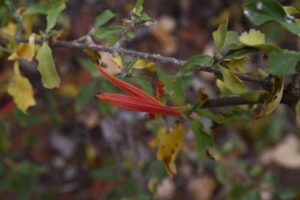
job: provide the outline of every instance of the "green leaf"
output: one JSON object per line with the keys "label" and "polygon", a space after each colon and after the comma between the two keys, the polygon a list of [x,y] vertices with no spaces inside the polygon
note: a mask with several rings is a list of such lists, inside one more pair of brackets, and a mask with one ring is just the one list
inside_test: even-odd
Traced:
{"label": "green leaf", "polygon": [[240,42],[246,46],[255,47],[259,49],[263,50],[267,52],[276,51],[281,51],[281,49],[279,47],[272,43],[266,43],[265,34],[257,30],[252,29],[248,32],[250,33],[243,33],[239,38]]}
{"label": "green leaf", "polygon": [[225,42],[223,46],[223,48],[224,48],[228,47],[226,48],[238,47],[242,45],[239,40],[239,37],[237,32],[235,31],[227,31]]}
{"label": "green leaf", "polygon": [[298,26],[294,17],[289,14],[287,15],[285,10],[284,8],[278,1],[274,0],[248,0],[244,5],[244,13],[253,24],[257,25],[261,25],[268,22],[272,21],[278,23],[292,33],[297,35],[300,34],[300,26]]}
{"label": "green leaf", "polygon": [[207,118],[217,123],[218,124],[226,124],[241,123],[247,122],[249,121],[249,117],[246,116],[241,114],[242,113],[227,113],[223,115],[217,114],[214,113],[207,109],[197,109],[196,112],[199,115]]}
{"label": "green leaf", "polygon": [[105,168],[107,169],[103,169],[93,170],[91,173],[92,177],[94,177],[100,180],[107,181],[112,180],[116,180],[118,178],[116,173],[114,169],[110,168]]}
{"label": "green leaf", "polygon": [[175,78],[172,76],[167,74],[161,69],[157,68],[157,72],[160,80],[164,83],[165,87],[165,92],[169,95],[170,95],[172,101],[177,105],[181,105],[184,103],[185,97],[184,93],[182,80],[179,78]]}
{"label": "green leaf", "polygon": [[134,8],[132,12],[136,15],[140,17],[142,13],[143,9],[142,5],[143,5],[144,0],[137,0]]}
{"label": "green leaf", "polygon": [[65,8],[65,0],[55,0],[51,5],[47,13],[47,25],[46,32],[48,32],[55,26],[57,19],[59,15]]}
{"label": "green leaf", "polygon": [[209,147],[213,147],[214,145],[214,140],[212,136],[208,133],[205,131],[203,126],[199,121],[193,120],[192,123],[192,131],[194,132],[196,141],[197,147],[196,146],[198,152],[201,157],[205,157],[205,149]]}
{"label": "green leaf", "polygon": [[102,26],[107,23],[116,16],[115,15],[115,14],[109,10],[107,10],[103,11],[99,16],[98,15],[95,21],[95,26],[94,24],[95,29],[100,28],[98,27]]}
{"label": "green leaf", "polygon": [[285,12],[282,6],[275,0],[248,0],[244,5],[244,13],[249,19],[252,23],[256,25],[260,25],[269,21],[275,20],[276,21],[281,20],[285,16]]}
{"label": "green leaf", "polygon": [[200,66],[208,67],[212,66],[214,63],[214,62],[213,58],[207,55],[197,55],[187,60],[181,68],[180,71],[183,75],[184,74],[192,70],[196,67],[202,67]]}
{"label": "green leaf", "polygon": [[299,10],[296,8],[292,6],[285,6],[283,7],[286,13],[291,15],[299,13]]}
{"label": "green leaf", "polygon": [[226,118],[224,116],[215,114],[209,110],[207,109],[199,109],[196,111],[198,115],[209,118],[211,120],[219,124],[223,124],[225,122]]}
{"label": "green leaf", "polygon": [[81,88],[78,93],[76,97],[75,98],[75,108],[76,112],[79,112],[85,104],[86,104],[92,99],[95,94],[95,88],[94,84],[90,84]]}
{"label": "green leaf", "polygon": [[240,94],[244,93],[245,89],[245,87],[243,83],[231,70],[224,67],[220,67],[221,72],[223,77],[224,83],[227,89],[228,89],[234,94]]}
{"label": "green leaf", "polygon": [[115,27],[102,27],[98,28],[96,32],[95,31],[95,36],[99,38],[100,39],[104,39],[112,35],[117,34],[118,34],[123,30],[122,27],[118,26],[113,26]]}
{"label": "green leaf", "polygon": [[225,23],[220,25],[216,31],[214,33],[213,31],[213,36],[216,48],[216,51],[219,52],[222,48],[225,42],[227,33],[227,22]]}
{"label": "green leaf", "polygon": [[5,4],[12,13],[16,13],[17,10],[15,4],[14,5],[13,1],[9,0],[5,0],[4,2]]}
{"label": "green leaf", "polygon": [[248,46],[236,49],[231,50],[227,52],[224,56],[225,59],[236,58],[241,58],[252,53],[254,53],[258,51],[258,49],[254,47],[246,47]]}
{"label": "green leaf", "polygon": [[60,76],[58,74],[55,65],[52,55],[52,51],[47,42],[44,42],[42,46],[39,50],[36,57],[39,63],[38,66],[38,70],[40,73],[42,77],[42,82],[44,87],[50,89],[57,87],[59,87],[59,86],[61,82]]}
{"label": "green leaf", "polygon": [[138,83],[138,85],[140,85],[145,92],[151,95],[153,95],[154,92],[153,91],[152,82],[151,84],[152,79],[147,76],[133,76],[135,77],[130,77],[130,81],[131,80],[134,82]]}
{"label": "green leaf", "polygon": [[95,66],[95,63],[90,59],[79,58],[79,63],[80,61],[81,66],[89,72],[93,78],[99,78],[101,76],[99,72]]}
{"label": "green leaf", "polygon": [[249,46],[255,46],[263,44],[265,44],[265,37],[264,33],[261,32],[257,30],[251,29],[248,34],[247,32],[242,33],[240,37],[239,36],[239,41],[243,44]]}
{"label": "green leaf", "polygon": [[49,10],[49,6],[45,4],[37,3],[33,4],[31,4],[25,11],[23,14],[25,15],[30,14],[47,14],[48,10]]}
{"label": "green leaf", "polygon": [[300,54],[298,53],[293,52],[289,51],[280,52],[272,51],[267,60],[267,63],[270,73],[274,74],[272,75],[282,76],[294,74],[296,71],[295,69],[297,64],[300,60]]}

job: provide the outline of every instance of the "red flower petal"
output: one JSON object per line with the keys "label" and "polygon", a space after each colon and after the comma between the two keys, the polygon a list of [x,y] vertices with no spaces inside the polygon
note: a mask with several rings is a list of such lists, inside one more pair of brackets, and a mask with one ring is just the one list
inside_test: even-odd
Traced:
{"label": "red flower petal", "polygon": [[102,93],[102,94],[95,95],[99,98],[99,99],[116,106],[127,109],[136,111],[145,112],[152,114],[159,114],[157,113],[164,114],[173,115],[177,116],[181,115],[181,112],[174,108],[172,108],[162,105],[158,105],[157,103],[153,102],[146,101],[140,97],[123,95],[123,94]]}
{"label": "red flower petal", "polygon": [[114,77],[105,70],[104,68],[97,65],[97,69],[111,82],[118,87],[123,90],[130,94],[130,95],[142,98],[144,101],[156,103],[156,104],[164,106],[163,105],[160,101],[149,95],[142,90],[133,85]]}

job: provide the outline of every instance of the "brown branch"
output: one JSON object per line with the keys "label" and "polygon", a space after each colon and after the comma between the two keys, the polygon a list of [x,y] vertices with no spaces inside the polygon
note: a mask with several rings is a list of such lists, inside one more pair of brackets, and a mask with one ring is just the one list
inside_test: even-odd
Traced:
{"label": "brown branch", "polygon": [[[111,47],[107,47],[102,45],[96,44],[86,44],[74,41],[70,41],[54,40],[56,41],[51,41],[49,42],[51,46],[55,47],[59,47],[75,49],[89,49],[93,50],[113,53],[117,53],[130,56],[139,58],[148,59],[162,63],[165,63],[172,64],[181,66],[187,61],[179,59],[171,57],[163,56],[159,54],[153,54],[127,49],[120,47],[113,46]],[[260,79],[255,77],[248,76],[244,74],[236,73],[237,76],[242,80],[253,83],[257,84],[265,88],[269,88],[272,86],[272,82],[267,80]],[[217,75],[221,75],[221,73],[219,69],[214,67],[203,67],[198,67],[197,71],[203,71],[216,74]],[[18,42],[28,42],[28,40],[26,39],[18,39]],[[40,44],[44,41],[40,40],[35,41]]]}

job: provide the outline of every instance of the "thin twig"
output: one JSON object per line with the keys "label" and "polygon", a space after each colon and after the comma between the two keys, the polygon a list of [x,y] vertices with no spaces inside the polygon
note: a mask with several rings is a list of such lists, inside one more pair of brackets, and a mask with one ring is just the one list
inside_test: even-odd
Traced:
{"label": "thin twig", "polygon": [[[70,41],[54,40],[56,41],[51,41],[49,42],[51,46],[56,47],[70,48],[77,49],[89,49],[93,50],[113,53],[117,53],[134,57],[153,60],[162,63],[172,64],[181,66],[187,61],[171,57],[163,56],[159,54],[152,54],[138,51],[115,46],[109,47],[97,44],[86,44],[75,41]],[[259,78],[253,77],[238,73],[235,74],[242,80],[253,83],[257,84],[265,88],[270,88],[272,84],[272,82],[267,80],[264,80]],[[217,75],[221,75],[221,73],[219,69],[214,67],[200,67],[196,70],[199,71],[203,71],[216,74]],[[18,39],[18,42],[28,42],[28,40],[26,39]],[[35,42],[41,44],[44,40],[38,40]]]}

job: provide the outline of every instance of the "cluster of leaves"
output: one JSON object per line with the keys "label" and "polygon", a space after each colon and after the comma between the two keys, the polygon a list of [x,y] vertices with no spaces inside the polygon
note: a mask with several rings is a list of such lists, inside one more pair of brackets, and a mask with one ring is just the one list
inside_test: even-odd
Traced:
{"label": "cluster of leaves", "polygon": [[[256,117],[263,117],[272,113],[279,106],[283,93],[285,76],[296,74],[296,66],[300,60],[299,52],[283,49],[271,41],[267,41],[266,36],[262,31],[253,29],[241,34],[227,29],[228,21],[219,26],[213,34],[215,45],[215,56],[197,55],[187,60],[176,75],[171,75],[156,66],[155,62],[143,59],[132,59],[123,55],[111,54],[112,61],[116,66],[116,77],[137,84],[150,95],[154,95],[153,81],[147,74],[158,77],[164,86],[161,101],[165,103],[170,102],[186,111],[184,115],[188,125],[184,128],[182,118],[178,118],[179,123],[170,125],[160,116],[156,116],[155,120],[159,122],[160,126],[151,129],[155,132],[156,147],[158,147],[157,158],[164,161],[166,170],[171,177],[176,173],[175,160],[183,145],[184,132],[191,129],[195,134],[197,149],[201,157],[207,156],[207,149],[214,146],[214,142],[210,129],[204,126],[199,118],[204,117],[218,124],[223,124],[247,121],[252,113]],[[5,1],[6,5],[14,15],[16,23],[10,22],[0,30],[5,39],[9,41],[5,47],[1,47],[2,51],[9,52],[8,60],[14,61],[13,76],[7,87],[7,91],[13,98],[18,108],[25,112],[32,106],[36,104],[34,97],[34,90],[28,78],[21,74],[19,64],[20,59],[32,62],[35,58],[38,62],[37,69],[41,76],[41,82],[45,88],[50,89],[60,87],[61,79],[57,71],[53,57],[50,41],[58,40],[62,32],[54,29],[58,18],[65,8],[68,1],[55,0],[50,5],[37,3],[25,8],[16,8],[11,1]],[[216,114],[202,107],[206,99],[198,99],[189,105],[186,100],[184,92],[193,77],[192,72],[202,67],[213,67],[220,70],[222,76],[216,77],[217,85],[221,92],[221,96],[237,96],[255,102],[264,96],[265,104],[261,107],[256,106],[250,107],[239,107],[224,114]],[[143,12],[143,0],[138,0],[131,12],[129,19],[123,19],[123,26],[115,26],[103,27],[117,15],[107,9],[97,17],[89,34],[102,41],[118,47],[119,43],[126,38],[134,37],[134,28],[141,25],[148,25],[154,23],[150,16]],[[259,26],[268,23],[276,23],[292,34],[299,35],[300,31],[299,20],[293,16],[298,13],[296,8],[279,4],[277,0],[249,0],[244,5],[244,13],[252,23]],[[253,77],[265,79],[270,73],[273,77],[273,84],[271,88],[252,90],[238,77],[236,73],[247,73],[246,69],[249,62],[249,54],[263,52],[266,57],[267,72],[259,71],[252,73]],[[29,16],[46,15],[47,27],[38,34],[32,32],[33,25],[27,25],[26,20]],[[113,70],[111,66],[103,61],[101,53],[87,48],[86,52],[93,57],[86,66],[95,79],[99,78],[92,61],[99,61],[109,69]],[[84,87],[79,93],[77,105],[80,110],[80,105],[94,94],[94,90],[97,80],[92,85]],[[100,83],[105,90],[120,91],[106,83]],[[22,42],[19,33],[22,32],[21,36],[28,38],[28,42]],[[296,106],[299,116],[300,108],[300,102]],[[89,45],[89,40],[83,41]],[[16,42],[17,37],[21,42]]]}

